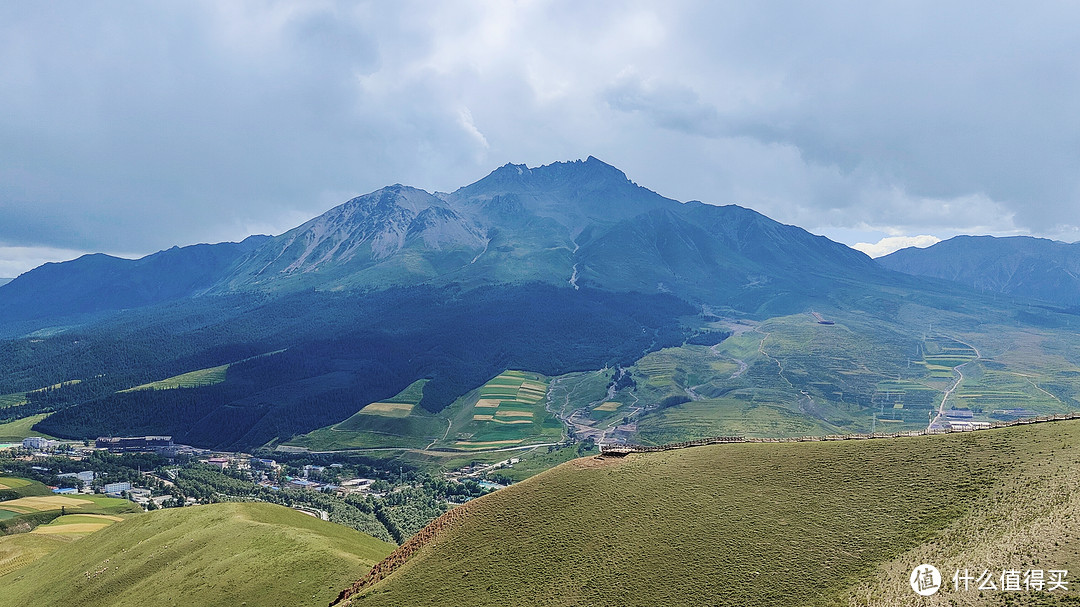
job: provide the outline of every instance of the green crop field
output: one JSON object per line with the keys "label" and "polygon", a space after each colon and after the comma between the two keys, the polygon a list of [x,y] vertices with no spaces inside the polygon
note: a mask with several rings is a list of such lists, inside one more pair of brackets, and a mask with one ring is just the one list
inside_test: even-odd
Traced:
{"label": "green crop field", "polygon": [[[77,605],[89,607],[162,606],[323,606],[332,601],[342,587],[392,550],[393,546],[343,526],[327,523],[282,506],[248,503],[228,503],[142,513],[68,544],[0,578],[0,606],[47,605]],[[43,534],[25,534],[37,537],[17,549],[40,552],[59,540]],[[8,545],[0,542],[0,568]]]}
{"label": "green crop field", "polygon": [[[737,605],[741,606],[820,605],[916,605],[906,576],[915,565],[935,562],[944,571],[959,567],[1040,567],[1072,570],[1080,566],[1080,529],[1073,518],[1080,509],[1080,421],[1033,425],[962,434],[870,441],[719,445],[616,458],[575,460],[463,506],[466,516],[417,553],[403,567],[352,601],[351,605]],[[1005,605],[1002,595],[981,596],[975,591],[967,600]],[[944,592],[941,605],[965,596]]]}
{"label": "green crop field", "polygon": [[563,438],[563,424],[546,410],[545,405],[549,379],[539,374],[509,370],[491,379],[482,386],[459,399],[444,412],[451,422],[450,431],[445,441],[439,441],[439,446],[462,450],[479,450],[517,446],[531,443],[556,442]]}

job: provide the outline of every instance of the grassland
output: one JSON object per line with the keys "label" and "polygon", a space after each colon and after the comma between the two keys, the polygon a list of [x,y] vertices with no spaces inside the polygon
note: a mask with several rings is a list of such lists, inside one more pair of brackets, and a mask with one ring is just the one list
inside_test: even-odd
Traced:
{"label": "grassland", "polygon": [[423,387],[428,380],[418,380],[393,397],[380,402],[364,404],[354,415],[339,423],[291,439],[286,445],[304,447],[316,451],[332,451],[371,448],[403,448],[422,449],[446,434],[448,424],[446,420],[428,412],[418,405],[423,395]]}
{"label": "grassland", "polygon": [[0,443],[14,442],[18,442],[27,437],[36,436],[50,438],[54,438],[46,434],[32,430],[32,426],[49,415],[47,413],[27,417],[6,423],[0,424]]}
{"label": "grassland", "polygon": [[[0,606],[45,605],[116,606],[211,606],[327,605],[344,585],[391,551],[393,546],[342,526],[327,523],[287,508],[269,504],[231,503],[158,511],[137,515],[70,543],[28,565],[0,577]],[[35,532],[21,549],[42,551],[63,539]],[[6,545],[0,543],[0,564]]]}
{"label": "grassland", "polygon": [[[1037,563],[1047,568],[1077,569],[1080,557],[1080,422],[1062,422],[971,433],[876,441],[725,445],[630,456],[621,460],[578,459],[463,506],[469,515],[415,555],[405,566],[352,603],[358,605],[466,604],[471,605],[737,605],[742,606],[867,604],[914,605],[906,573],[932,555],[946,553],[955,557],[942,563],[995,564],[1000,567]],[[975,602],[1004,604],[1004,597],[975,595]],[[874,602],[886,598],[881,583],[899,599],[894,603]],[[963,596],[945,592],[938,604],[944,605]],[[1045,499],[1035,487],[1049,487]]]}
{"label": "grassland", "polygon": [[31,496],[49,496],[53,495],[52,491],[47,486],[40,482],[21,478],[0,476],[0,509],[3,509],[3,505],[6,501]]}
{"label": "grassland", "polygon": [[[27,566],[40,559],[69,545],[76,537],[63,535],[50,535],[27,533],[0,536],[0,579],[12,572]],[[3,590],[0,590],[0,597],[3,597]]]}
{"label": "grassland", "polygon": [[161,380],[144,384],[127,389],[120,392],[129,392],[141,390],[161,390],[198,387],[217,384],[225,381],[227,370],[230,365],[226,364],[185,373]]}
{"label": "grassland", "polygon": [[20,405],[26,403],[26,393],[13,393],[11,394],[0,395],[0,409],[7,407]]}
{"label": "grassland", "polygon": [[616,439],[651,444],[683,440],[710,435],[780,436],[924,429],[942,402],[943,395],[959,380],[946,407],[972,410],[976,420],[1006,419],[1020,415],[1042,415],[1080,409],[1080,344],[1060,332],[1009,323],[999,312],[985,311],[984,325],[973,331],[970,312],[950,312],[909,302],[876,315],[831,309],[825,315],[837,324],[820,325],[807,313],[741,323],[731,337],[712,347],[686,345],[649,353],[629,368],[635,384],[611,394],[604,394],[611,372],[576,373],[554,379],[551,398],[564,415],[579,410],[576,421]]}

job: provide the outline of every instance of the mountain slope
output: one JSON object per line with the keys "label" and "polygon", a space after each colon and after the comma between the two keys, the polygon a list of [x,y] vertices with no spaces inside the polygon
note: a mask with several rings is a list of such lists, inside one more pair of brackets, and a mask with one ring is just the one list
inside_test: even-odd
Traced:
{"label": "mountain slope", "polygon": [[122,521],[77,541],[27,567],[0,578],[0,606],[45,605],[71,605],[113,607],[145,605],[214,606],[326,605],[337,593],[339,587],[391,551],[393,546],[351,529],[320,520],[285,507],[259,503],[224,503],[211,505],[155,511]]}
{"label": "mountain slope", "polygon": [[[813,605],[862,604],[866,595],[855,596],[854,589],[891,573],[894,562],[903,566],[903,577],[889,592],[898,596],[895,604],[912,604],[906,574],[919,562],[937,563],[942,570],[983,565],[1072,569],[1080,563],[1074,549],[1080,533],[1067,519],[1080,508],[1080,422],[1062,422],[973,433],[873,441],[724,445],[628,456],[625,460],[579,459],[470,503],[439,534],[396,571],[351,601],[351,605],[738,605],[742,606]],[[1054,495],[1046,500],[1026,484],[1053,478]],[[933,542],[944,533],[950,537],[948,545]],[[907,560],[905,554],[928,560]]]}
{"label": "mountain slope", "polygon": [[538,281],[556,285],[649,293],[669,292],[687,300],[757,312],[779,297],[790,312],[793,300],[823,293],[822,283],[840,277],[886,283],[885,273],[865,255],[796,227],[783,225],[745,208],[673,201],[632,182],[618,169],[590,156],[586,161],[562,162],[534,168],[509,164],[450,194],[433,194],[397,185],[352,200],[268,242],[241,264],[223,284],[223,290],[370,290],[417,283],[474,285]]}
{"label": "mountain slope", "polygon": [[47,264],[0,288],[0,315],[5,322],[38,319],[40,326],[65,315],[139,307],[205,294],[253,293],[274,296],[302,291],[370,291],[417,284],[474,286],[540,282],[572,288],[585,285],[610,291],[669,292],[690,302],[731,307],[758,315],[771,306],[788,311],[798,309],[800,299],[820,297],[829,281],[841,277],[885,285],[886,273],[860,253],[740,207],[676,202],[631,182],[623,172],[591,156],[586,161],[560,162],[535,168],[509,164],[450,194],[432,193],[398,184],[352,199],[279,236],[165,251],[133,262],[97,254],[60,264]]}
{"label": "mountain slope", "polygon": [[268,239],[264,236],[252,236],[239,243],[203,244],[173,248],[134,260],[119,258],[103,254],[90,254],[68,262],[48,263],[23,274],[0,288],[0,317],[7,321],[31,320],[146,306],[193,296],[216,284],[234,263]]}
{"label": "mountain slope", "polygon": [[1045,239],[1025,237],[958,236],[923,249],[913,247],[900,250],[876,260],[883,267],[908,274],[954,281],[978,290],[1040,300],[1072,308],[1080,306],[1080,243],[1069,244]]}

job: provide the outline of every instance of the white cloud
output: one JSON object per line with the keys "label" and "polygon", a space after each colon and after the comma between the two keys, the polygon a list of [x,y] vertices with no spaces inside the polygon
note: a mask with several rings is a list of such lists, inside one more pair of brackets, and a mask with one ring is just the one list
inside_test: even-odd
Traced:
{"label": "white cloud", "polygon": [[917,236],[892,236],[883,238],[876,243],[855,243],[852,247],[867,254],[873,258],[881,257],[901,249],[911,247],[925,248],[942,241],[938,237],[930,235],[919,235]]}
{"label": "white cloud", "polygon": [[0,196],[0,239],[11,245],[83,250],[119,249],[147,253],[177,244],[238,237],[235,226],[268,225],[281,232],[284,218],[308,218],[349,197],[395,182],[444,191],[469,183],[507,161],[536,165],[594,155],[623,169],[632,179],[669,197],[745,205],[816,232],[875,231],[889,235],[979,233],[1075,236],[1080,207],[1080,118],[1070,102],[1080,96],[1079,8],[1076,4],[894,3],[813,3],[800,6],[682,0],[663,5],[632,1],[567,2],[560,0],[373,3],[317,0],[303,3],[258,2],[116,3],[107,11],[77,2],[50,4],[52,11],[21,3],[0,4]]}

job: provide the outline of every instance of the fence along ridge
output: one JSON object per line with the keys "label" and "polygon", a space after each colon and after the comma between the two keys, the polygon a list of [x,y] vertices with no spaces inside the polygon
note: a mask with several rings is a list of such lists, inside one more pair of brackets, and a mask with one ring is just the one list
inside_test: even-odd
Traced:
{"label": "fence along ridge", "polygon": [[658,452],[706,445],[732,443],[770,443],[881,439],[888,438],[904,438],[918,436],[973,432],[1022,425],[1080,419],[1080,412],[1041,416],[994,422],[984,428],[945,428],[898,432],[893,433],[843,434],[775,438],[765,437],[720,436],[654,446],[631,444],[606,443],[598,445],[602,455],[620,456],[635,453]]}

